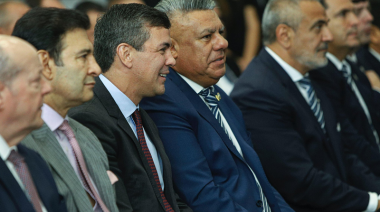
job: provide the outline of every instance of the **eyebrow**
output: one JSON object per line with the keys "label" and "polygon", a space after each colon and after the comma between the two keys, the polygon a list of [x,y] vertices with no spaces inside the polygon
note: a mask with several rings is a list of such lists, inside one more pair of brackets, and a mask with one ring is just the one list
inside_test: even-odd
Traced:
{"label": "eyebrow", "polygon": [[[203,30],[203,32],[202,30],[200,34],[204,34],[206,32],[210,33],[214,33],[218,30],[216,28],[212,29],[211,28],[207,28]],[[223,26],[219,28],[221,29],[219,30],[224,30],[225,28],[225,26]]]}
{"label": "eyebrow", "polygon": [[310,27],[310,31],[311,30],[317,26],[320,25],[327,25],[330,20],[331,19],[326,19],[328,20],[319,20]]}
{"label": "eyebrow", "polygon": [[164,42],[160,44],[159,47],[159,48],[164,47],[169,48],[171,45],[172,44],[168,42]]}
{"label": "eyebrow", "polygon": [[88,54],[92,52],[92,50],[90,49],[83,49],[77,53],[77,55],[81,54],[86,53]]}

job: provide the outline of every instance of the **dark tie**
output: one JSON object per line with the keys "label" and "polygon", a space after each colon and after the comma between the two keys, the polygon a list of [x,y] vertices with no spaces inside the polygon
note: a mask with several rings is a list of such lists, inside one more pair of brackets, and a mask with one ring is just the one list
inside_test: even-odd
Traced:
{"label": "dark tie", "polygon": [[34,209],[38,212],[42,212],[42,208],[40,202],[40,198],[37,191],[32,178],[23,157],[17,152],[14,150],[12,150],[8,158],[8,162],[9,160],[14,166],[17,172],[29,195],[29,197],[33,205]]}
{"label": "dark tie", "polygon": [[74,133],[67,121],[66,119],[58,129],[60,130],[66,135],[73,150],[79,171],[79,175],[82,182],[86,191],[90,196],[90,201],[92,199],[98,203],[103,212],[109,212],[109,211],[97,192],[90,179],[90,175],[89,175],[83,155],[79,145],[75,137]]}
{"label": "dark tie", "polygon": [[310,107],[318,121],[324,133],[326,133],[325,126],[325,122],[322,109],[321,110],[320,104],[310,80],[309,76],[305,76],[304,78],[299,81],[298,81],[301,86],[307,90],[308,98],[308,103],[310,106]]}
{"label": "dark tie", "polygon": [[227,135],[230,139],[231,141],[231,138],[227,130],[222,121],[220,111],[218,105],[218,100],[216,97],[217,95],[213,86],[207,88],[205,88],[200,92],[199,93],[203,98],[208,105],[212,113],[216,119],[220,124],[224,130]]}
{"label": "dark tie", "polygon": [[160,193],[162,199],[164,204],[165,210],[167,212],[174,212],[174,211],[169,203],[166,198],[162,190],[162,188],[160,182],[153,159],[150,152],[146,142],[140,113],[137,108],[136,110],[132,115],[132,117],[134,121],[136,126],[136,130],[139,142],[146,158],[148,162],[150,168],[153,174],[154,178],[155,181]]}

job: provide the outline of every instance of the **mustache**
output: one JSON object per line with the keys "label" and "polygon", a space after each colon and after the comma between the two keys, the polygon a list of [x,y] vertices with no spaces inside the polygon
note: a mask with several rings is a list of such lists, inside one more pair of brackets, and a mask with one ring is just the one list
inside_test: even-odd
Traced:
{"label": "mustache", "polygon": [[322,43],[317,49],[317,51],[326,50],[328,49],[328,43],[326,42]]}

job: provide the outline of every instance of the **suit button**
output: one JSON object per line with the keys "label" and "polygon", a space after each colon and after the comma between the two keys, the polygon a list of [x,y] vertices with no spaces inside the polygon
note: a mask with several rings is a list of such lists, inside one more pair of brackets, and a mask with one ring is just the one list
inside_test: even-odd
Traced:
{"label": "suit button", "polygon": [[263,203],[260,199],[259,201],[256,202],[256,206],[258,207],[262,207]]}

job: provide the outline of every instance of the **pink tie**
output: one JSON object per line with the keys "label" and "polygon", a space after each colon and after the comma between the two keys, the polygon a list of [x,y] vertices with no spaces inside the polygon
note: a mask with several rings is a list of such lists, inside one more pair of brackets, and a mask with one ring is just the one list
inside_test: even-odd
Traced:
{"label": "pink tie", "polygon": [[109,212],[109,211],[97,192],[96,191],[90,179],[84,159],[82,152],[76,139],[74,133],[69,125],[67,120],[66,119],[58,129],[62,131],[66,136],[68,139],[70,144],[73,149],[77,164],[80,170],[80,174],[79,174],[85,188],[85,189],[90,195],[99,205],[101,209],[105,212]]}
{"label": "pink tie", "polygon": [[18,174],[28,193],[35,210],[38,212],[42,212],[42,208],[40,203],[40,199],[37,191],[27,166],[25,162],[23,157],[17,152],[14,150],[12,150],[8,158],[8,162],[9,160],[14,166]]}

